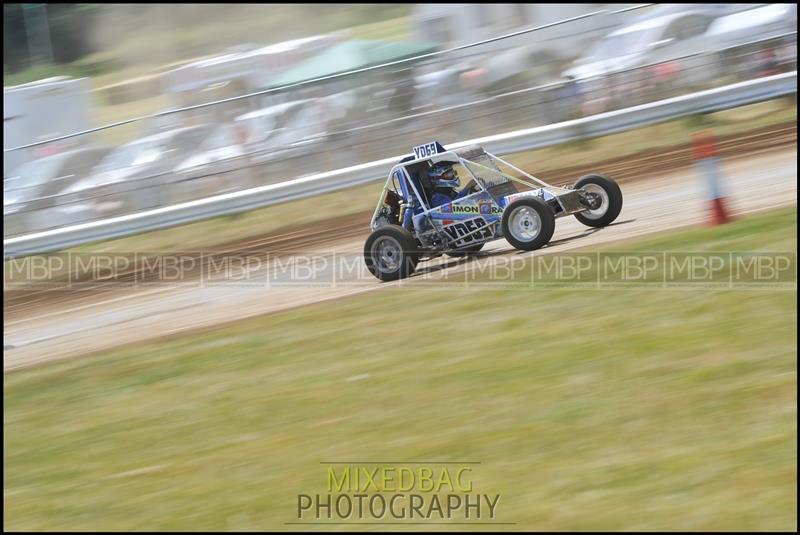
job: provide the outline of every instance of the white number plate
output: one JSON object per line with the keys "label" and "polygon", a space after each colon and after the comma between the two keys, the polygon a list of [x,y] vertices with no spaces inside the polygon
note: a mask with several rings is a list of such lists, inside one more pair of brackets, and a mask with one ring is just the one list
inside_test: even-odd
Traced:
{"label": "white number plate", "polygon": [[426,158],[437,154],[435,141],[434,143],[430,143],[414,147],[413,149],[416,159]]}

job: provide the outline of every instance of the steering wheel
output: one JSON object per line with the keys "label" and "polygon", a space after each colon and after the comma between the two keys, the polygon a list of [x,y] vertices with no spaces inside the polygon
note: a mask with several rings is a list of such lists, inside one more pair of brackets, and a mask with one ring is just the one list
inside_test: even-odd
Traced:
{"label": "steering wheel", "polygon": [[467,191],[471,194],[476,192],[479,191],[478,185],[474,179],[470,179],[470,180],[467,184],[464,189],[464,191]]}

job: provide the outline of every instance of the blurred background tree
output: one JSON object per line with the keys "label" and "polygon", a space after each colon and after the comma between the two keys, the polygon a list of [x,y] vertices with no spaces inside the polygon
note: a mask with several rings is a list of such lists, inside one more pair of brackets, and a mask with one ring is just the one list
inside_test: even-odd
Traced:
{"label": "blurred background tree", "polygon": [[73,62],[96,51],[90,38],[92,28],[96,22],[103,6],[95,4],[41,4],[4,4],[4,73],[14,73],[34,66],[38,63],[61,64]]}

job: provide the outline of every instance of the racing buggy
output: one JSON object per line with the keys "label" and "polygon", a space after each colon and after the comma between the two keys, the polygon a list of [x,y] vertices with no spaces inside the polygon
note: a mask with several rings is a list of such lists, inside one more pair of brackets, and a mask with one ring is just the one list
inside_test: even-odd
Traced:
{"label": "racing buggy", "polygon": [[[605,227],[618,217],[623,203],[622,192],[614,180],[604,175],[592,174],[582,177],[571,187],[554,187],[477,146],[468,146],[454,150],[446,150],[438,141],[415,147],[413,156],[406,157],[391,169],[371,221],[372,232],[365,243],[364,253],[366,266],[374,276],[383,281],[397,280],[411,275],[421,260],[434,258],[444,254],[456,257],[477,253],[488,241],[504,238],[515,248],[526,251],[536,250],[548,244],[554,232],[556,218],[573,215],[582,223],[590,227]],[[459,176],[469,180],[463,189],[443,202],[430,178],[432,170],[442,165],[457,172]],[[516,176],[502,170],[510,170],[522,176]]]}

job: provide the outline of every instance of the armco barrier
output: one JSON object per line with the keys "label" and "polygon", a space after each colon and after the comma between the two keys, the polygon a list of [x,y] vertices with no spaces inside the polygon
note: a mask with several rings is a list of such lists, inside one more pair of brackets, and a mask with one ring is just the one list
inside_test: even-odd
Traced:
{"label": "armco barrier", "polygon": [[[213,217],[245,211],[278,203],[317,195],[377,180],[383,180],[390,167],[408,153],[375,161],[258,187],[107,219],[4,239],[4,259],[61,249],[73,246],[201,220]],[[605,135],[632,129],[687,115],[719,111],[797,93],[797,71],[786,73],[744,82],[569,121],[454,143],[447,143],[447,148],[457,148],[464,145],[479,144],[499,155],[551,146],[565,142]]]}

